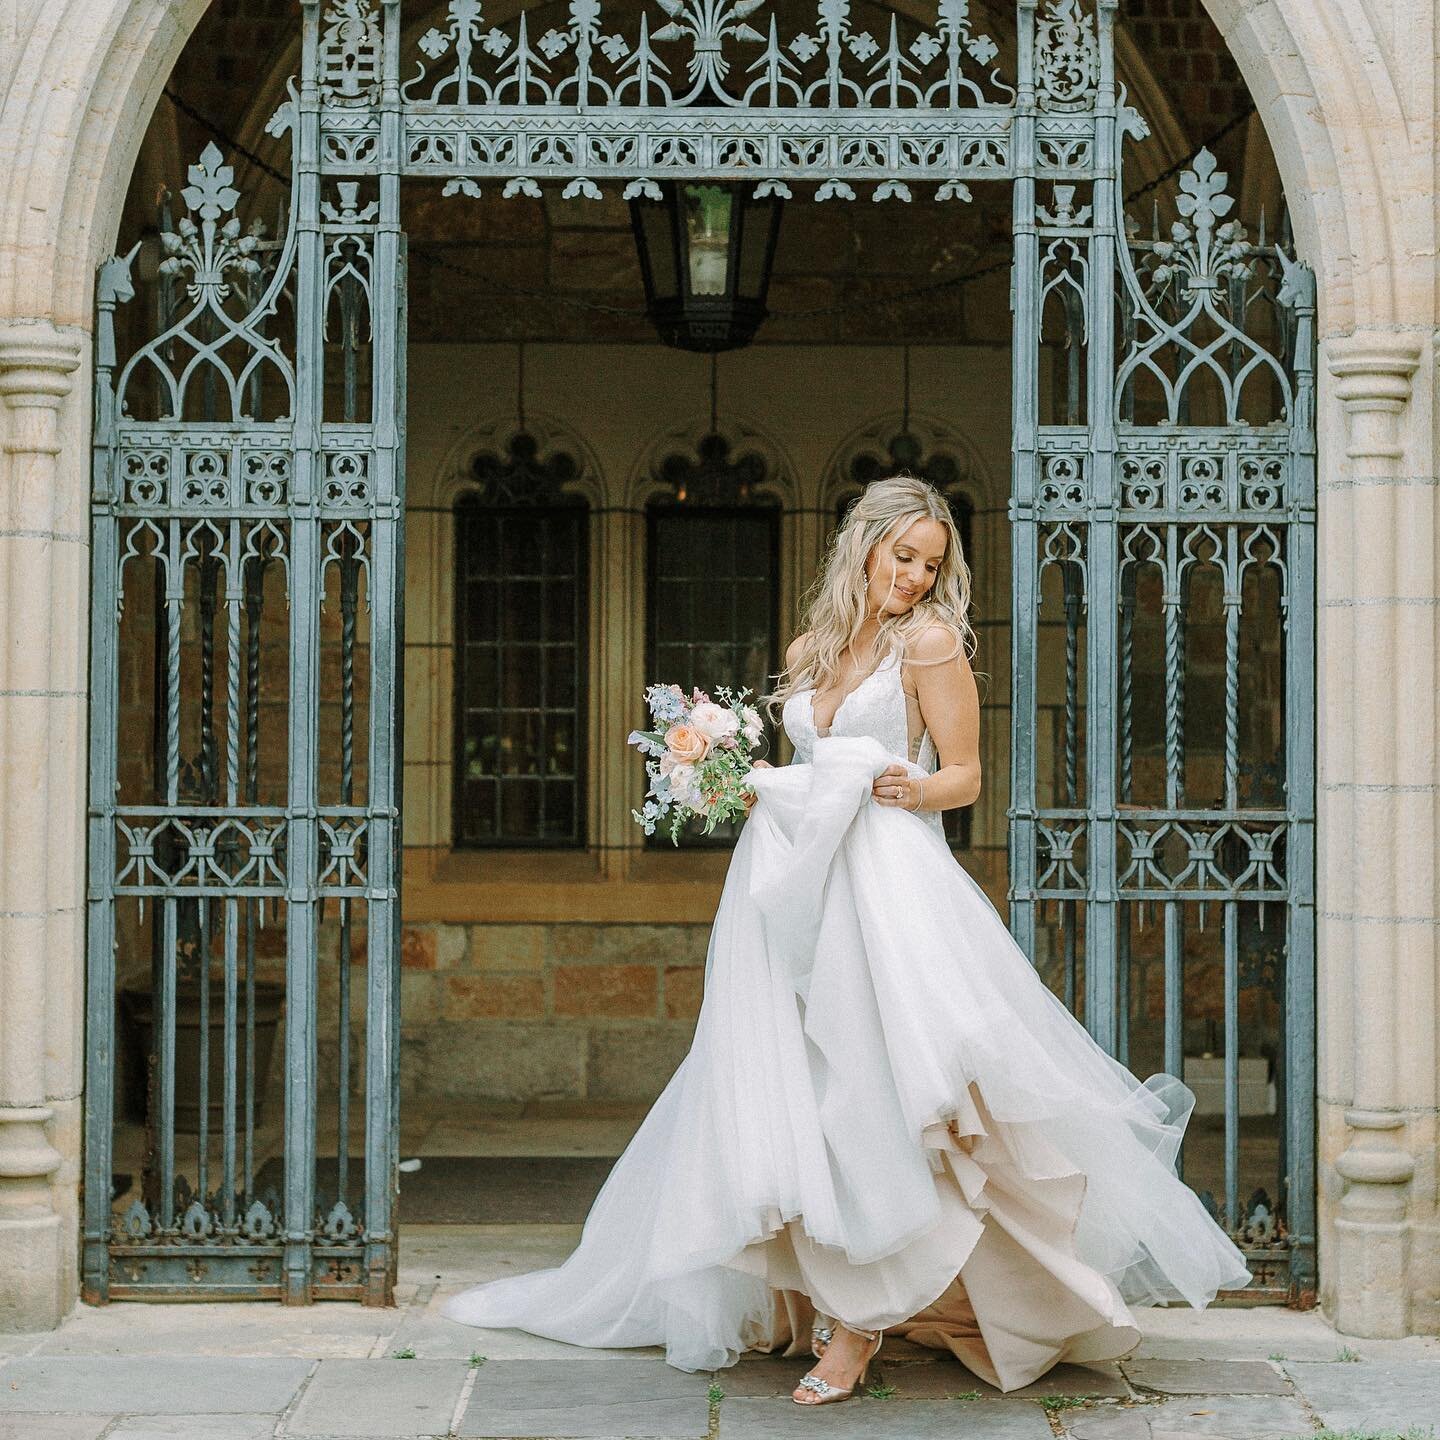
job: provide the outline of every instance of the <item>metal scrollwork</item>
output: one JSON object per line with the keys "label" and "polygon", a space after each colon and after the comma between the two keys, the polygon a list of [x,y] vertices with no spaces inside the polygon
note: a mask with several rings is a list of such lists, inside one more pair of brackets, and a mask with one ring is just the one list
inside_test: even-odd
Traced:
{"label": "metal scrollwork", "polygon": [[1093,16],[1082,9],[1080,0],[1052,0],[1045,12],[1036,17],[1036,90],[1038,102],[1043,109],[1062,111],[1081,108],[1091,102],[1098,82],[1100,56]]}
{"label": "metal scrollwork", "polygon": [[[317,1291],[390,1303],[398,1136],[369,1124],[353,1166],[352,1096],[377,1115],[396,1083],[398,1000],[373,978],[398,972],[405,393],[403,180],[430,180],[443,195],[630,200],[677,182],[752,184],[758,198],[968,201],[973,182],[1014,183],[1013,584],[1011,914],[1017,940],[1112,1055],[1162,1001],[1165,1067],[1184,1073],[1196,954],[1223,970],[1227,1057],[1242,1039],[1237,993],[1267,966],[1286,975],[1280,1192],[1241,1204],[1238,1134],[1226,1128],[1224,1223],[1303,1293],[1314,1281],[1313,1051],[1304,1032],[1313,959],[1314,278],[1289,249],[1241,227],[1215,158],[1202,150],[1179,179],[1171,223],[1143,235],[1123,216],[1122,147],[1147,129],[1112,86],[1114,0],[1021,0],[1003,46],[976,27],[969,0],[924,0],[924,14],[832,0],[783,11],[769,0],[557,0],[544,8],[430,0],[429,19],[406,31],[398,0],[305,0],[303,65],[266,131],[293,146],[291,208],[276,240],[242,221],[233,170],[210,145],[132,276],[141,246],[103,263],[97,286],[88,966],[99,995],[134,972],[183,976],[228,1029],[224,1090],[162,1042],[152,1055],[157,1096],[191,1085],[201,1138],[192,1149],[162,1107],[136,1201],[116,1208],[111,1181],[115,1008],[88,1015],[94,1086],[86,1117],[85,1286],[90,1298],[213,1288],[309,1301]],[[637,507],[794,504],[783,457],[757,430],[666,432],[634,473]],[[459,504],[586,503],[594,463],[577,437],[522,420],[473,434],[456,453]],[[911,431],[908,383],[903,416],[874,421],[836,467],[831,504],[875,473],[907,465],[956,494],[978,453],[953,430]],[[334,1127],[284,1127],[283,1155],[265,1156],[257,1085],[266,1072],[259,987],[283,954],[286,1105],[305,1115],[334,1095]],[[156,993],[152,1035],[175,1040],[181,995]],[[158,291],[115,325],[145,275]],[[1207,907],[1222,914],[1219,945],[1200,938]],[[1257,941],[1267,904],[1283,913],[1278,933]],[[365,1009],[352,1009],[351,979],[369,974]]]}
{"label": "metal scrollwork", "polygon": [[379,88],[383,37],[373,0],[335,0],[326,16],[320,43],[320,90],[326,99],[341,103],[362,104],[372,101]]}
{"label": "metal scrollwork", "polygon": [[[1227,178],[1208,149],[1199,151],[1192,167],[1181,173],[1175,206],[1179,216],[1162,235],[1157,215],[1148,238],[1128,216],[1125,221],[1132,263],[1121,268],[1130,296],[1133,341],[1119,370],[1116,394],[1123,408],[1139,380],[1157,383],[1167,422],[1182,423],[1191,416],[1192,399],[1204,382],[1219,398],[1215,419],[1228,425],[1246,421],[1246,384],[1262,375],[1277,398],[1272,408],[1293,421],[1294,388],[1282,353],[1256,339],[1250,317],[1260,303],[1287,314],[1314,301],[1304,278],[1310,272],[1286,255],[1283,246],[1266,244],[1264,233],[1254,242],[1238,219],[1225,219],[1235,203],[1226,192]],[[1280,340],[1294,333],[1288,323],[1276,327]],[[1251,382],[1252,405],[1259,403],[1259,386]]]}
{"label": "metal scrollwork", "polygon": [[[654,30],[644,12],[634,38],[604,28],[602,0],[570,0],[567,23],[532,41],[526,13],[522,10],[514,34],[485,20],[482,0],[449,0],[445,22],[426,31],[417,44],[424,58],[401,92],[408,103],[474,105],[720,106],[801,109],[891,107],[954,108],[964,103],[989,104],[1014,91],[992,71],[987,78],[998,93],[989,96],[966,71],[967,64],[989,67],[999,53],[994,39],[971,28],[968,0],[938,0],[933,27],[903,38],[896,17],[882,40],[852,22],[850,0],[819,0],[813,28],[783,40],[775,17],[751,23],[768,0],[656,0],[665,20]],[[656,45],[689,44],[682,66],[666,62]],[[358,41],[337,49],[338,55],[354,55]],[[752,60],[738,47],[762,47]],[[350,0],[350,9],[363,8],[366,0]]]}
{"label": "metal scrollwork", "polygon": [[234,173],[212,141],[188,171],[189,183],[180,193],[191,214],[181,217],[174,231],[161,232],[160,276],[172,279],[184,277],[191,308],[129,360],[116,382],[117,414],[127,416],[127,401],[143,375],[159,386],[161,416],[179,420],[186,412],[187,398],[202,384],[229,399],[228,414],[216,418],[254,420],[262,417],[250,413],[264,379],[278,380],[293,410],[294,370],[278,343],[263,333],[286,275],[293,238],[258,302],[254,300],[252,282],[262,275],[261,251],[266,245],[263,227],[257,221],[245,232],[234,210],[241,195],[233,185]]}
{"label": "metal scrollwork", "polygon": [[198,299],[206,289],[213,289],[221,301],[230,294],[229,274],[258,274],[260,266],[254,255],[260,236],[254,232],[242,235],[239,218],[233,215],[221,225],[221,217],[234,209],[240,194],[233,186],[233,168],[222,163],[222,154],[212,141],[189,171],[190,184],[180,192],[189,209],[201,219],[198,227],[190,216],[181,217],[177,233],[163,232],[159,238],[166,255],[159,267],[161,275],[189,273],[191,278],[186,290],[192,299]]}
{"label": "metal scrollwork", "polygon": [[[787,37],[763,0],[655,0],[660,14],[642,10],[634,31],[612,28],[602,0],[569,0],[565,21],[536,36],[527,11],[500,25],[487,19],[483,0],[449,0],[442,19],[423,33],[402,86],[404,173],[443,178],[446,194],[475,195],[486,176],[504,181],[504,196],[537,194],[539,178],[562,180],[566,195],[599,198],[604,178],[621,179],[631,191],[668,177],[736,175],[788,194],[787,180],[814,180],[821,198],[855,199],[855,179],[874,181],[874,198],[909,200],[911,181],[934,181],[942,198],[968,198],[965,179],[1006,176],[1013,165],[1011,126],[1005,110],[1018,93],[994,68],[1000,47],[971,24],[968,0],[938,0],[929,26],[896,16],[874,33],[856,21],[850,0],[819,0],[810,25]],[[338,173],[369,171],[378,163],[378,120],[343,93],[321,113],[326,167]],[[1061,139],[1059,165],[1087,166],[1094,149],[1084,120],[1087,133]]]}

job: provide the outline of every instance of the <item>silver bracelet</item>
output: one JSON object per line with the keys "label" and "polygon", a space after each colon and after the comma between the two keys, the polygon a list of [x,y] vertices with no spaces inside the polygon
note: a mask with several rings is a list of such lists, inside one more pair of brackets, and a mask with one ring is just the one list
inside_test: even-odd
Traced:
{"label": "silver bracelet", "polygon": [[923,805],[924,791],[924,780],[917,777],[917,782],[919,789],[919,796],[915,805],[907,808],[913,813],[918,812]]}

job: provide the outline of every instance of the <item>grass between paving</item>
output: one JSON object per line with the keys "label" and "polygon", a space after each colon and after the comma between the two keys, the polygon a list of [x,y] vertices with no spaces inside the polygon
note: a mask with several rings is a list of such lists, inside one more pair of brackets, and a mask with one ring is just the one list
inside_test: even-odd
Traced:
{"label": "grass between paving", "polygon": [[1433,1427],[1411,1427],[1402,1432],[1390,1430],[1385,1431],[1355,1430],[1337,1431],[1325,1429],[1316,1433],[1311,1440],[1435,1440],[1435,1432]]}

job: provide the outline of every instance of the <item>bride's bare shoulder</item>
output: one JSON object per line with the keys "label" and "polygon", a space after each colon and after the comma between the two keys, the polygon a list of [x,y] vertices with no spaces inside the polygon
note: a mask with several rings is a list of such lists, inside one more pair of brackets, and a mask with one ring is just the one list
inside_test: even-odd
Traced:
{"label": "bride's bare shoulder", "polygon": [[785,664],[787,669],[793,668],[798,660],[809,637],[809,631],[796,635],[787,648],[785,656]]}
{"label": "bride's bare shoulder", "polygon": [[906,643],[904,657],[905,661],[923,666],[933,665],[949,661],[957,661],[963,669],[969,669],[969,662],[965,650],[962,636],[953,625],[936,619]]}

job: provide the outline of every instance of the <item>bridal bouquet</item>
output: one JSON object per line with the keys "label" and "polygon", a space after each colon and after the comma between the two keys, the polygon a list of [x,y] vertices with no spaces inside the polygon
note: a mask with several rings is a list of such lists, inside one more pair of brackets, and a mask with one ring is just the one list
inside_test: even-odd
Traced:
{"label": "bridal bouquet", "polygon": [[704,820],[704,833],[743,814],[749,789],[743,779],[752,766],[752,753],[764,733],[759,712],[746,702],[751,693],[746,687],[737,693],[726,687],[716,687],[716,701],[697,688],[687,696],[677,685],[653,684],[644,693],[654,727],[651,731],[632,731],[627,740],[644,754],[650,783],[644,808],[631,814],[649,836],[655,832],[657,824],[668,817],[671,842],[677,844],[680,829],[692,815]]}

